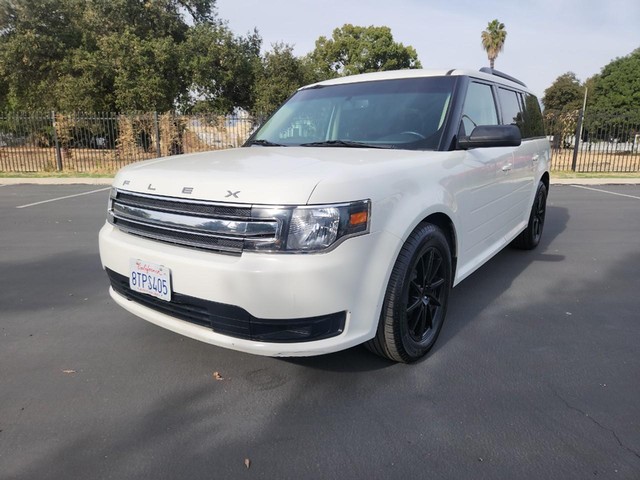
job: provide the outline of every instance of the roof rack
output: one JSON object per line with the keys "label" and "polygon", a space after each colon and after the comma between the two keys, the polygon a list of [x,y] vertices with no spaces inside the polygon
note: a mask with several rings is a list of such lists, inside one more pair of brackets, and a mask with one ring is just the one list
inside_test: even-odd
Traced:
{"label": "roof rack", "polygon": [[482,67],[481,69],[480,67],[480,72],[489,74],[497,76],[516,83],[526,88],[528,88],[526,84],[523,82],[505,73],[496,70],[489,67]]}

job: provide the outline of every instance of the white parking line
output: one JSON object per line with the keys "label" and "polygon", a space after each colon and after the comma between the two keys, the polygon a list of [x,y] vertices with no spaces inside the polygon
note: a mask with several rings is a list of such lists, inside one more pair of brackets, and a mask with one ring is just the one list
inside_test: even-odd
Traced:
{"label": "white parking line", "polygon": [[38,205],[57,201],[75,197],[96,193],[108,190],[112,187],[107,187],[105,188],[99,189],[81,193],[56,198],[42,201],[24,205],[18,206],[16,208],[20,209]]}
{"label": "white parking line", "polygon": [[573,187],[584,189],[613,195],[620,196],[640,200],[640,197],[631,195],[618,193],[616,192],[612,192],[605,190],[579,185],[569,185]]}

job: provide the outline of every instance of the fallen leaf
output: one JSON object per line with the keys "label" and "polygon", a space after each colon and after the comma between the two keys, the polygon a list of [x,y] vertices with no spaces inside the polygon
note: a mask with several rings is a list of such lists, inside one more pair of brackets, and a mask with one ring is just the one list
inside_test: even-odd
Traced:
{"label": "fallen leaf", "polygon": [[66,369],[61,371],[64,373],[67,374],[72,374],[76,373],[76,370],[68,369]]}
{"label": "fallen leaf", "polygon": [[218,381],[224,380],[224,379],[220,374],[219,372],[215,371],[212,376],[213,376],[214,379]]}
{"label": "fallen leaf", "polygon": [[251,464],[251,462],[249,458],[245,458],[244,463],[247,469],[249,469]]}

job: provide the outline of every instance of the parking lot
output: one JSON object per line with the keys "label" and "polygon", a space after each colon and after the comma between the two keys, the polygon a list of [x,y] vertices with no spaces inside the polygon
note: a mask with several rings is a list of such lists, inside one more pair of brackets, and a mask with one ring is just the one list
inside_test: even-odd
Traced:
{"label": "parking lot", "polygon": [[392,364],[359,347],[335,354],[305,359],[264,358],[219,348],[185,338],[134,317],[111,302],[98,254],[97,233],[104,221],[108,190],[96,185],[6,185],[0,187],[0,479],[171,478],[209,479],[242,478],[283,479],[417,478],[530,479],[640,478],[640,186],[551,186],[543,241],[537,250],[525,252],[508,248],[453,290],[447,319],[435,348],[425,360],[412,365]]}

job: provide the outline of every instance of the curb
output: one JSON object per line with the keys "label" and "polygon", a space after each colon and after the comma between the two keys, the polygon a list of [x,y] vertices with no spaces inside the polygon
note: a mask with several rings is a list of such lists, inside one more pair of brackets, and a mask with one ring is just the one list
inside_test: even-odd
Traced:
{"label": "curb", "polygon": [[640,177],[636,178],[617,178],[613,177],[595,178],[574,178],[554,179],[552,176],[551,181],[551,185],[640,185]]}

